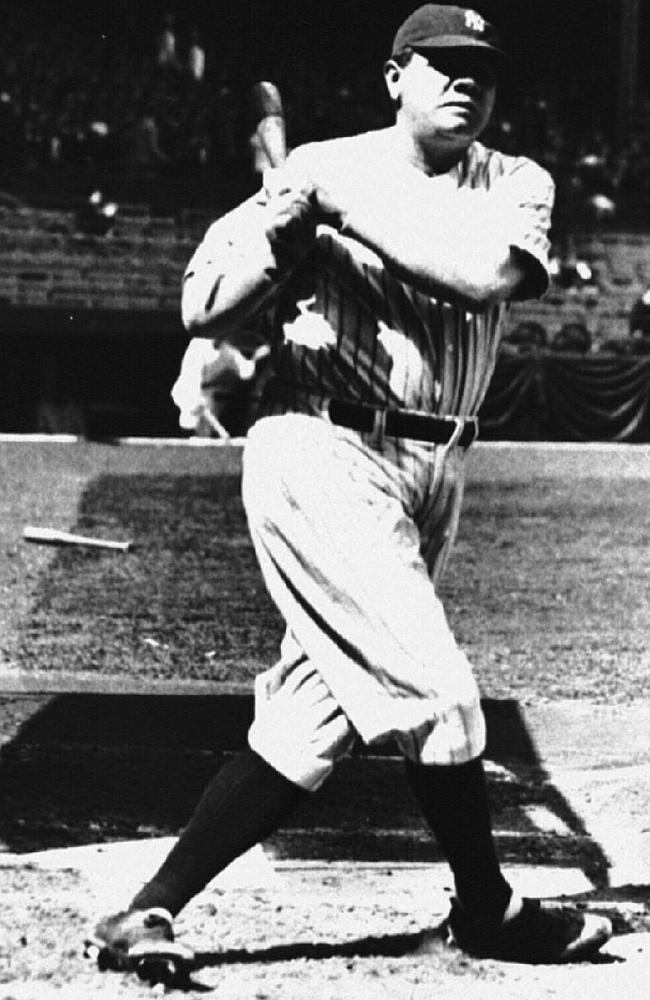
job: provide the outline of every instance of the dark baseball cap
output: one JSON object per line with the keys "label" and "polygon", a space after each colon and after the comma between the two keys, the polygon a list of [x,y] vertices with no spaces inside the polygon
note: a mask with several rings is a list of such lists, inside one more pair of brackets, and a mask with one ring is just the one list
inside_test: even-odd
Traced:
{"label": "dark baseball cap", "polygon": [[392,46],[392,54],[396,55],[407,48],[420,49],[429,49],[474,48],[489,51],[500,61],[506,57],[500,46],[495,28],[483,16],[473,9],[456,6],[436,4],[426,4],[410,14],[397,31]]}

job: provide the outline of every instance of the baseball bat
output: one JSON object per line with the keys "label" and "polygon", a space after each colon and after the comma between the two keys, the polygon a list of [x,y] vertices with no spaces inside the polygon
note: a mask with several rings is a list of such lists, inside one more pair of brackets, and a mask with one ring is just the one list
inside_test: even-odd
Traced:
{"label": "baseball bat", "polygon": [[250,90],[250,104],[252,127],[251,145],[253,150],[255,170],[261,174],[269,167],[273,168],[281,166],[284,162],[287,154],[285,117],[281,95],[276,85],[269,81],[259,81]]}
{"label": "baseball bat", "polygon": [[98,548],[115,550],[127,552],[133,548],[133,543],[129,541],[120,541],[101,539],[52,528],[30,526],[26,526],[23,531],[23,537],[25,541],[45,544],[89,546]]}

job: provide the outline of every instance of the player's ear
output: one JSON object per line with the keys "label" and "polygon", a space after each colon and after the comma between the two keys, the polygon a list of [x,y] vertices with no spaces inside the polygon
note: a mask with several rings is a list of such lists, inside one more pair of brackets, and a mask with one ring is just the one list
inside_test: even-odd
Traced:
{"label": "player's ear", "polygon": [[392,101],[396,102],[400,94],[400,85],[402,73],[402,68],[394,59],[389,59],[384,66],[384,78],[389,95]]}

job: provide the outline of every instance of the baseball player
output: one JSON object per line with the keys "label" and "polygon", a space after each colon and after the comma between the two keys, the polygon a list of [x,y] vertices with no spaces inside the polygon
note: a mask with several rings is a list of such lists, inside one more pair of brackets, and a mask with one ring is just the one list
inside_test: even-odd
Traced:
{"label": "baseball player", "polygon": [[186,270],[182,302],[183,321],[193,334],[220,338],[261,312],[273,317],[273,376],[266,387],[264,414],[250,431],[244,455],[243,494],[252,540],[269,591],[287,624],[279,662],[257,679],[255,716],[245,750],[215,776],[170,855],[125,911],[103,919],[96,938],[121,968],[160,949],[182,962],[188,952],[173,936],[173,917],[229,862],[274,831],[290,810],[322,784],[357,736],[368,744],[394,738],[404,755],[411,787],[454,876],[455,894],[445,928],[457,945],[470,954],[528,962],[577,960],[596,952],[612,933],[609,921],[574,909],[546,906],[518,895],[503,876],[495,850],[483,764],[485,725],[471,666],[453,637],[436,589],[456,532],[462,496],[464,458],[477,433],[476,415],[491,377],[509,301],[538,296],[547,288],[547,253],[553,186],[548,174],[527,158],[502,155],[478,142],[493,109],[496,83],[504,58],[493,27],[472,9],[428,4],[414,11],[398,29],[384,72],[396,122],[388,128],[297,148],[283,166],[267,173],[263,189],[210,227]]}

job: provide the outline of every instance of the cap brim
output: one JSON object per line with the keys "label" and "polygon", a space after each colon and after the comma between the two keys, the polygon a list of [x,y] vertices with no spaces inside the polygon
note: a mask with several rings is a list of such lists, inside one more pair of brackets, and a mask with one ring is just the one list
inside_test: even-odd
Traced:
{"label": "cap brim", "polygon": [[465,35],[447,35],[443,36],[437,36],[417,43],[410,46],[414,51],[425,50],[448,49],[480,49],[485,52],[490,53],[496,60],[505,61],[509,59],[508,54],[502,50],[480,39],[474,39]]}

